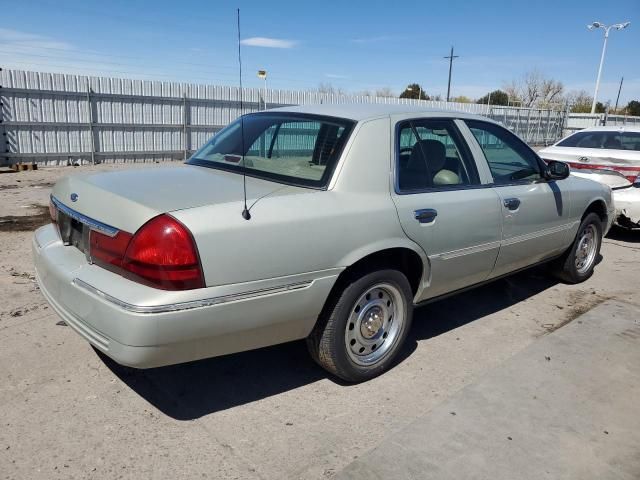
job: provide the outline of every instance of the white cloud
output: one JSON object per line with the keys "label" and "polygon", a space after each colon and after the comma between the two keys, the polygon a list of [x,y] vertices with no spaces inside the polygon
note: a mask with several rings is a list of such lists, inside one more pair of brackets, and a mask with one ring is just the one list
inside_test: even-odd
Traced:
{"label": "white cloud", "polygon": [[13,46],[27,48],[40,48],[66,50],[72,50],[72,45],[66,42],[57,40],[50,37],[10,29],[0,28],[0,46],[4,47]]}
{"label": "white cloud", "polygon": [[345,75],[330,73],[325,73],[324,76],[331,79],[347,79],[352,78],[346,75]]}
{"label": "white cloud", "polygon": [[400,40],[412,38],[408,36],[388,35],[382,35],[380,36],[365,37],[353,38],[351,40],[352,42],[357,44],[364,45],[372,43],[387,42],[395,41]]}
{"label": "white cloud", "polygon": [[258,47],[271,48],[280,48],[285,49],[292,48],[298,43],[295,41],[282,39],[278,39],[265,37],[250,37],[252,38],[243,39],[241,42],[242,45]]}

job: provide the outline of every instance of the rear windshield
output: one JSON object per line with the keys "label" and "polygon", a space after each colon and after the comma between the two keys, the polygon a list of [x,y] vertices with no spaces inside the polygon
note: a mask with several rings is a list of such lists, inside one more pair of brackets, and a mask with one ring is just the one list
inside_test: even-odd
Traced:
{"label": "rear windshield", "polygon": [[556,146],[565,147],[624,150],[640,151],[640,132],[597,131],[582,131],[574,134],[559,142]]}
{"label": "rear windshield", "polygon": [[326,187],[345,144],[354,126],[354,121],[305,114],[283,113],[274,112],[249,114],[225,127],[189,159],[186,163],[242,173],[243,171],[248,175],[298,185],[319,188]]}

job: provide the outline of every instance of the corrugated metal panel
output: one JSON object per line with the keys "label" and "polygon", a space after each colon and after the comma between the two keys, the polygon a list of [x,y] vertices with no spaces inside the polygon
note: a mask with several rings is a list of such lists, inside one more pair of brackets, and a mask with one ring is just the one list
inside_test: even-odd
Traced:
{"label": "corrugated metal panel", "polygon": [[[0,142],[0,162],[13,163],[26,160],[40,162],[154,160],[184,158],[207,141],[214,133],[240,115],[239,87],[193,84],[32,72],[3,69],[0,73],[0,99],[2,106],[0,133],[5,133],[6,142]],[[244,113],[262,110],[265,100],[269,108],[287,105],[322,103],[366,103],[415,104],[447,110],[455,110],[486,115],[500,122],[531,143],[550,143],[561,136],[565,119],[564,113],[555,111],[419,100],[362,96],[333,95],[312,91],[267,90],[265,99],[263,89],[247,88],[243,90]]]}

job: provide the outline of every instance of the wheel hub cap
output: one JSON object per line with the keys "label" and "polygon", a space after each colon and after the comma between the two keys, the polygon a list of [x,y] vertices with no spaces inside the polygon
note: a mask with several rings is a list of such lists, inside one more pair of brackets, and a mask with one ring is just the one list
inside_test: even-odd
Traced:
{"label": "wheel hub cap", "polygon": [[365,314],[364,318],[360,326],[361,333],[364,338],[370,339],[377,336],[381,329],[383,325],[384,319],[384,314],[382,308],[375,306],[367,310]]}
{"label": "wheel hub cap", "polygon": [[595,260],[597,249],[598,240],[597,235],[597,231],[593,225],[588,225],[581,233],[579,238],[575,256],[575,265],[578,272],[583,273],[589,270]]}
{"label": "wheel hub cap", "polygon": [[381,283],[369,288],[363,293],[354,304],[346,325],[345,334],[345,342],[349,358],[358,365],[369,366],[380,361],[391,351],[404,327],[406,310],[404,298],[396,286],[386,283]]}

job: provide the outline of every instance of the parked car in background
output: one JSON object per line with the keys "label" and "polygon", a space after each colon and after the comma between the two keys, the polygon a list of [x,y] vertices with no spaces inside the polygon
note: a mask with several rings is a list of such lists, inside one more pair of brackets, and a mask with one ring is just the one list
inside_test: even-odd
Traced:
{"label": "parked car in background", "polygon": [[610,127],[595,127],[582,130],[572,134],[553,145],[540,151],[540,156],[546,160],[557,160],[566,162],[571,166],[572,174],[604,183],[612,188],[614,201],[616,208],[616,223],[625,228],[640,228],[640,127],[626,127],[612,126]]}
{"label": "parked car in background", "polygon": [[[604,235],[612,224],[611,188],[570,175],[566,163],[544,161],[517,136],[489,119],[469,114],[423,109],[402,105],[318,105],[277,109],[246,115],[218,133],[182,166],[70,176],[55,184],[51,199],[52,224],[35,231],[33,253],[40,290],[63,319],[96,348],[122,364],[142,368],[173,364],[306,338],[312,358],[329,371],[347,381],[363,381],[391,367],[410,329],[414,306],[543,262],[550,262],[557,275],[569,282],[583,282],[592,274]],[[251,217],[244,215],[243,181]]]}

